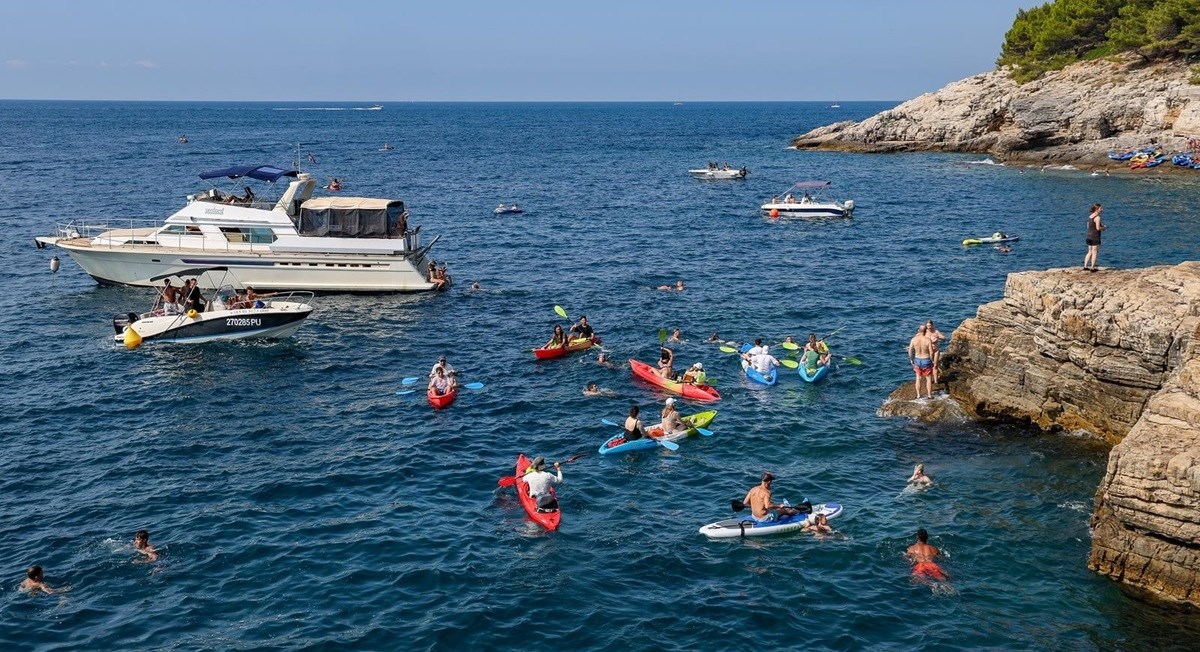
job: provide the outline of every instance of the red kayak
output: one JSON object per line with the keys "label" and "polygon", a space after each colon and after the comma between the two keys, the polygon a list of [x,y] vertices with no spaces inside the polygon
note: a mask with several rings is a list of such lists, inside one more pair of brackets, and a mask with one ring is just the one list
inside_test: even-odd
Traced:
{"label": "red kayak", "polygon": [[443,395],[437,395],[432,388],[426,391],[429,404],[436,409],[441,409],[449,406],[457,397],[458,390],[456,388]]}
{"label": "red kayak", "polygon": [[[530,518],[541,525],[547,530],[552,531],[559,527],[561,516],[560,510],[556,509],[552,511],[538,511],[535,499],[530,496],[527,483],[523,479],[526,468],[532,463],[524,454],[520,454],[516,461],[515,472],[517,494],[522,506]],[[551,496],[556,496],[552,485],[549,489]]]}
{"label": "red kayak", "polygon": [[592,338],[580,338],[570,339],[566,347],[556,347],[550,348],[544,347],[532,349],[535,357],[540,360],[551,359],[561,357],[571,353],[585,350],[600,342],[598,337]]}
{"label": "red kayak", "polygon": [[665,379],[660,376],[657,369],[648,364],[643,363],[634,359],[630,359],[629,364],[634,375],[648,382],[656,385],[665,391],[683,396],[688,399],[704,402],[711,402],[719,400],[720,396],[715,388],[707,385],[686,384],[676,381]]}

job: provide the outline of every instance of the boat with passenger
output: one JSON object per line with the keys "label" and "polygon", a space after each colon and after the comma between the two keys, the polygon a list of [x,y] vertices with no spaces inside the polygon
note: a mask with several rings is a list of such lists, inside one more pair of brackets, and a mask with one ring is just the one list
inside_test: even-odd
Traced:
{"label": "boat with passenger", "polygon": [[[203,172],[200,178],[214,183],[213,188],[188,196],[186,205],[163,221],[140,219],[75,220],[57,224],[53,235],[34,238],[38,246],[58,246],[101,285],[152,286],[155,278],[199,267],[224,267],[235,271],[241,281],[260,290],[304,290],[334,292],[425,292],[441,288],[425,275],[428,253],[439,237],[422,244],[420,227],[410,228],[407,211],[402,200],[359,197],[312,197],[318,182],[308,173],[266,165],[248,165]],[[265,201],[259,196],[271,197],[278,181],[289,180],[277,200]],[[215,183],[226,179],[245,191],[218,190]],[[257,193],[246,183],[264,183],[268,188]]]}
{"label": "boat with passenger", "polygon": [[[802,181],[794,184],[782,193],[761,206],[762,215],[773,218],[788,217],[851,217],[855,204],[853,200],[842,202],[823,200],[821,196],[832,183],[828,181]],[[800,198],[795,197],[796,192],[800,193]]]}
{"label": "boat with passenger", "polygon": [[[156,297],[149,311],[140,313],[132,312],[116,315],[113,320],[114,340],[133,349],[145,342],[197,343],[221,340],[250,339],[281,339],[290,337],[313,311],[313,292],[297,291],[278,293],[259,293],[251,286],[243,286],[227,267],[208,267],[181,270],[150,279],[156,290]],[[206,298],[203,293],[201,287],[216,287],[216,292]],[[207,279],[203,286],[200,279]]]}
{"label": "boat with passenger", "polygon": [[688,170],[689,174],[694,178],[705,180],[726,180],[745,179],[750,172],[744,165],[740,168],[732,168],[727,164],[719,166],[714,163],[709,163],[706,169],[692,169]]}

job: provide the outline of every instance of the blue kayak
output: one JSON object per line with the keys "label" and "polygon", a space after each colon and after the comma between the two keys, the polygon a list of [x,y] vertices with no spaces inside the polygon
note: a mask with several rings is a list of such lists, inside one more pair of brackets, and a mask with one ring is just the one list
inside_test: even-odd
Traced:
{"label": "blue kayak", "polygon": [[658,448],[660,444],[654,439],[647,437],[631,441],[625,441],[623,432],[606,440],[600,447],[598,452],[602,455],[617,454],[621,453]]}
{"label": "blue kayak", "polygon": [[810,375],[807,370],[805,365],[801,364],[798,368],[798,373],[803,380],[810,383],[814,383],[824,378],[827,374],[831,365],[827,365],[819,366],[815,372]]}
{"label": "blue kayak", "polygon": [[[741,358],[740,363],[747,377],[756,382],[768,386],[776,385],[777,379],[777,368],[771,368],[769,376],[765,376],[756,370],[745,360]],[[744,344],[741,349],[741,353],[747,352],[753,346],[750,344]]]}

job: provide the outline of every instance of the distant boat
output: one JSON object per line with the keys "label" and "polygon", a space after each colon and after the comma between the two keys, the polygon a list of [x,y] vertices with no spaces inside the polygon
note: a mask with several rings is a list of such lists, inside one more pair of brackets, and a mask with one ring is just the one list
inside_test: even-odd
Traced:
{"label": "distant boat", "polygon": [[840,104],[836,104],[831,105],[830,108],[841,108]]}
{"label": "distant boat", "polygon": [[683,104],[683,102],[674,102],[673,106],[682,106]]}
{"label": "distant boat", "polygon": [[383,105],[379,104],[375,104],[365,110],[381,110],[383,109]]}

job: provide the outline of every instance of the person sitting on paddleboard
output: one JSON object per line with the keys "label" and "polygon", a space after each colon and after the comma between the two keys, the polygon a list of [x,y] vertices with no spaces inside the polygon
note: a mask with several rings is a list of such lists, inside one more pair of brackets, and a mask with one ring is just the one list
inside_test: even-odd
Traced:
{"label": "person sitting on paddleboard", "polygon": [[781,517],[794,515],[798,513],[795,509],[785,506],[771,503],[772,496],[770,486],[775,477],[769,472],[764,472],[760,485],[753,487],[747,494],[743,502],[746,505],[750,506],[752,516],[757,522],[764,523],[774,521]]}
{"label": "person sitting on paddleboard", "polygon": [[936,547],[928,544],[928,532],[922,528],[917,530],[917,543],[908,547],[905,554],[914,564],[912,571],[913,575],[927,577],[934,580],[944,580],[948,579],[946,572],[933,560],[940,555],[940,550]]}
{"label": "person sitting on paddleboard", "polygon": [[702,363],[698,362],[692,365],[683,375],[682,382],[687,384],[702,385],[706,384],[707,377],[704,371]]}
{"label": "person sitting on paddleboard", "polygon": [[457,386],[453,376],[447,376],[442,367],[435,367],[433,376],[428,387],[437,396],[444,396],[449,393]]}
{"label": "person sitting on paddleboard", "polygon": [[911,485],[924,486],[931,485],[933,482],[931,478],[925,474],[923,464],[917,464],[911,477],[906,482]]}
{"label": "person sitting on paddleboard", "polygon": [[550,341],[546,344],[544,348],[565,348],[567,345],[567,338],[561,326],[562,325],[555,325],[553,335]]}
{"label": "person sitting on paddleboard", "polygon": [[640,410],[638,406],[634,405],[630,409],[629,415],[624,424],[624,432],[623,436],[626,441],[634,441],[642,438],[646,436],[643,424],[638,417]]}
{"label": "person sitting on paddleboard", "polygon": [[570,329],[570,334],[575,337],[581,338],[592,339],[594,336],[594,332],[592,328],[588,323],[586,315],[581,315],[578,323],[574,324]]}
{"label": "person sitting on paddleboard", "polygon": [[527,483],[530,498],[533,497],[539,511],[552,511],[558,509],[558,504],[550,490],[551,485],[563,482],[561,463],[556,462],[554,465],[557,475],[544,471],[545,461],[543,457],[537,456],[526,470],[522,479]]}
{"label": "person sitting on paddleboard", "polygon": [[673,365],[674,353],[670,348],[663,346],[660,352],[660,360],[658,361],[659,373],[662,378],[667,379],[673,379]]}

